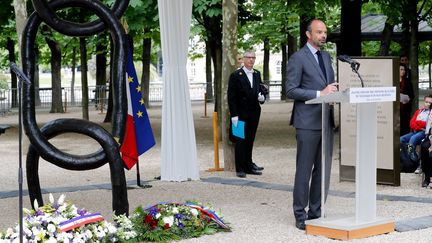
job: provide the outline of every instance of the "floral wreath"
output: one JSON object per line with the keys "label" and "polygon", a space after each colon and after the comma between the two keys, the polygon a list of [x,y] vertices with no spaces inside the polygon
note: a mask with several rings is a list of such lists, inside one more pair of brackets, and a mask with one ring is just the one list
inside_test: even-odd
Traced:
{"label": "floral wreath", "polygon": [[[169,203],[164,202],[147,207],[138,207],[130,217],[123,215],[113,215],[114,223],[106,222],[100,213],[91,213],[84,209],[78,209],[75,205],[65,201],[65,196],[61,195],[56,202],[50,193],[48,203],[40,207],[35,199],[34,206],[35,210],[24,209],[23,226],[23,236],[24,242],[127,242],[154,241],[167,241],[198,237],[207,234],[230,231],[230,227],[210,207],[206,207],[197,202],[188,201],[184,203],[173,202]],[[20,240],[19,225],[15,225],[0,233],[0,242],[14,242]]]}

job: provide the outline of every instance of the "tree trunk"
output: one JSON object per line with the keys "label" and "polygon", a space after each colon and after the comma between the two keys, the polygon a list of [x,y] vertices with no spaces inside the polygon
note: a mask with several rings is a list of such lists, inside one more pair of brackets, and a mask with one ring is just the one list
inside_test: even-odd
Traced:
{"label": "tree trunk", "polygon": [[224,167],[226,171],[235,171],[235,160],[234,147],[229,139],[230,121],[230,117],[226,92],[228,85],[228,80],[231,73],[236,70],[237,66],[237,30],[238,8],[238,4],[237,0],[223,0],[222,6],[223,18],[223,38],[222,69],[222,78],[223,76],[222,88],[225,92],[222,93],[222,127],[223,146],[224,158]]}
{"label": "tree trunk", "polygon": [[207,31],[207,39],[209,46],[213,63],[213,67],[214,99],[215,100],[214,105],[214,111],[218,112],[218,120],[221,124],[221,116],[222,110],[221,105],[223,97],[220,95],[223,94],[221,77],[222,73],[222,30],[221,21],[222,21],[220,16],[213,17],[204,17],[204,25]]}
{"label": "tree trunk", "polygon": [[310,21],[308,17],[303,14],[303,15],[300,16],[300,26],[299,24],[300,32],[300,45],[303,46],[306,44],[307,40],[307,35],[306,37],[305,33],[307,30],[307,23]]}
{"label": "tree trunk", "polygon": [[266,82],[264,83],[269,84],[270,78],[269,66],[270,52],[270,45],[269,40],[270,39],[266,38],[264,40],[264,52],[263,69],[263,82]]}
{"label": "tree trunk", "polygon": [[[217,102],[215,102],[215,111],[217,112],[218,118],[218,127],[221,128],[223,127],[223,116],[224,114],[223,105],[226,94],[227,88],[229,86],[223,86],[223,82],[222,77],[222,47],[220,48],[215,50],[215,55],[214,68],[215,72],[214,73],[215,93],[215,97]],[[223,134],[222,136],[223,130],[218,128],[219,134],[218,133],[219,141],[223,141]],[[228,110],[228,108],[226,105],[226,109]]]}
{"label": "tree trunk", "polygon": [[286,94],[286,82],[285,82],[287,79],[286,75],[287,65],[289,57],[297,51],[298,47],[297,42],[297,38],[295,37],[291,34],[287,33],[287,41],[288,45],[282,44],[284,43],[281,44],[282,56],[281,77],[282,75],[281,82],[281,100],[285,100],[287,99]]}
{"label": "tree trunk", "polygon": [[[15,13],[15,18],[18,41],[18,46],[21,47],[22,39],[22,34],[26,24],[27,18],[27,13],[26,0],[13,0],[13,4]],[[18,48],[19,56],[21,56],[21,50],[22,49]]]}
{"label": "tree trunk", "polygon": [[51,54],[51,73],[52,95],[51,108],[50,113],[64,113],[63,106],[62,94],[61,79],[61,49],[59,43],[50,37],[46,37],[45,40],[50,48]]}
{"label": "tree trunk", "polygon": [[[16,107],[18,106],[17,87],[17,78],[15,73],[13,72],[11,72],[11,79],[12,99],[12,107]],[[7,37],[7,47],[9,59],[10,62],[12,62],[16,63],[15,47],[14,42],[10,37]]]}
{"label": "tree trunk", "polygon": [[[299,10],[301,13],[299,16],[299,20],[300,42],[300,46],[304,46],[305,45],[307,41],[307,37],[305,33],[306,33],[308,24],[314,17],[308,14],[308,13],[312,12],[310,10],[315,8],[314,3],[314,1],[299,1]],[[290,4],[289,0],[287,0],[287,6],[286,4],[287,8]],[[291,11],[288,8],[287,11]]]}
{"label": "tree trunk", "polygon": [[113,87],[113,82],[111,76],[109,76],[109,83],[108,100],[108,104],[106,114],[103,122],[106,123],[110,123],[112,121],[113,105],[113,91],[111,87]]}
{"label": "tree trunk", "polygon": [[[287,99],[286,94],[286,87],[285,82],[287,79],[286,74],[288,58],[287,55],[287,46],[285,43],[281,43],[281,54],[282,58],[281,75],[281,92],[280,94],[281,100],[285,100]],[[289,50],[289,45],[288,48]]]}
{"label": "tree trunk", "polygon": [[340,54],[355,56],[361,56],[361,12],[362,0],[341,0],[341,37]]}
{"label": "tree trunk", "polygon": [[[150,74],[151,52],[151,47],[152,43],[151,38],[144,38],[143,40],[142,63],[142,72],[141,85],[142,89],[141,90],[144,101],[145,106],[148,108],[150,107],[150,102],[149,98],[150,90]],[[145,33],[150,31],[151,30],[145,29]]]}
{"label": "tree trunk", "polygon": [[288,53],[288,58],[298,50],[297,39],[296,37],[288,33],[288,50],[287,55]]}
{"label": "tree trunk", "polygon": [[206,69],[206,97],[207,101],[213,101],[213,87],[212,76],[212,72],[211,63],[212,65],[211,57],[211,53],[210,49],[211,49],[209,45],[209,41],[206,41],[206,61],[205,65]]}
{"label": "tree trunk", "polygon": [[99,39],[96,45],[96,86],[94,91],[95,99],[95,105],[101,109],[102,111],[106,97],[106,91],[105,93],[106,88],[107,78],[106,72],[107,68],[107,47],[105,41],[106,37],[103,33],[98,35]]}
{"label": "tree trunk", "polygon": [[407,8],[405,5],[404,7],[405,12],[404,10],[402,25],[402,39],[400,43],[401,49],[401,54],[407,54],[409,57],[410,49],[410,27],[409,22],[410,22],[407,16],[408,14],[406,10]]}
{"label": "tree trunk", "polygon": [[213,50],[212,48],[212,52],[214,52],[213,65],[214,63],[214,82],[215,88],[214,86],[215,92],[215,109],[218,113],[218,120],[221,121],[222,109],[222,105],[224,97],[224,92],[226,92],[227,91],[223,89],[222,84],[222,65],[222,46],[217,45]]}
{"label": "tree trunk", "polygon": [[[109,123],[112,121],[113,111],[113,88],[112,90],[113,85],[113,81],[111,75],[109,75],[108,80],[109,78],[108,95],[108,104],[105,117],[103,122],[105,123]],[[110,39],[110,50],[114,50],[113,42],[111,38]],[[110,54],[110,60],[113,60],[113,52],[111,51]]]}
{"label": "tree trunk", "polygon": [[77,58],[76,51],[76,47],[73,47],[72,52],[72,59],[71,70],[72,74],[71,81],[71,104],[74,105],[75,105],[75,100],[74,89],[75,85],[76,71],[76,56]]}
{"label": "tree trunk", "polygon": [[[417,110],[418,106],[419,96],[418,83],[419,85],[419,73],[418,64],[419,66],[418,59],[419,52],[418,31],[418,22],[416,17],[414,21],[412,19],[410,27],[411,31],[410,46],[410,57],[409,57],[411,69],[411,80],[413,87],[414,93],[414,97],[416,97],[412,103],[412,108],[411,106],[413,112]],[[416,8],[413,9],[416,10]]]}
{"label": "tree trunk", "polygon": [[87,54],[86,39],[82,37],[80,39],[80,55],[81,75],[82,95],[82,113],[83,119],[88,120],[89,120],[89,110],[88,106],[89,100],[88,93],[88,89],[87,68]]}
{"label": "tree trunk", "polygon": [[388,56],[391,42],[391,37],[393,33],[394,25],[390,24],[387,18],[384,28],[382,32],[381,44],[380,45],[379,56]]}
{"label": "tree trunk", "polygon": [[429,44],[429,62],[428,66],[429,82],[429,89],[431,89],[432,87],[432,44]]}

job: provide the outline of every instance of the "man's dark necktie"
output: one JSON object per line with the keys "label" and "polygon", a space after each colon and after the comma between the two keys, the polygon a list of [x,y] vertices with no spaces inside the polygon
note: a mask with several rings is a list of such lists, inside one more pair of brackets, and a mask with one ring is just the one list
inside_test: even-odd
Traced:
{"label": "man's dark necktie", "polygon": [[316,53],[318,57],[318,62],[323,74],[324,74],[325,80],[327,81],[326,71],[325,68],[322,56],[320,51],[317,51]]}

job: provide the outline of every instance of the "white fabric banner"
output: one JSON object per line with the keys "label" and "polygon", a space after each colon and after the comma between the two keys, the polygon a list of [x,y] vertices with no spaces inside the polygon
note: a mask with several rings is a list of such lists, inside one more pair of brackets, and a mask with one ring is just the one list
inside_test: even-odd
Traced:
{"label": "white fabric banner", "polygon": [[190,98],[188,81],[186,68],[192,9],[192,0],[158,0],[158,6],[160,26],[163,63],[163,81],[164,85],[163,92],[162,115],[161,150],[161,180],[172,181],[199,180],[199,167],[197,159],[196,144],[194,126]]}

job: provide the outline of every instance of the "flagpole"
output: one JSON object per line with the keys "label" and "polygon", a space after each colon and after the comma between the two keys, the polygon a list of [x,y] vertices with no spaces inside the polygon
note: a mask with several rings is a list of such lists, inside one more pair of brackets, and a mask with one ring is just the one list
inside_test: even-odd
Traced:
{"label": "flagpole", "polygon": [[136,172],[137,178],[137,187],[146,188],[150,188],[153,186],[149,185],[142,185],[141,182],[140,176],[139,163],[139,159],[136,163],[136,168],[137,174]]}
{"label": "flagpole", "polygon": [[[129,34],[125,35],[128,41],[128,55],[132,56],[128,56],[128,64],[127,71],[128,79],[131,78],[131,80],[136,80],[134,81],[138,83],[138,88],[140,88],[133,63],[133,53],[132,55],[133,48],[133,41],[130,35]],[[149,188],[152,186],[150,185],[142,185],[141,183],[139,165],[139,155],[143,153],[138,152],[138,148],[137,151],[138,153],[136,159],[136,165],[137,187],[145,188]],[[133,109],[134,105],[133,104],[138,103],[138,100],[132,101],[131,94],[130,85],[128,82],[127,88],[128,98],[128,102],[132,102],[132,105],[128,109],[132,107],[132,111],[128,111],[129,115],[132,114],[130,112],[134,113]],[[121,21],[126,33],[127,33],[128,33],[128,27],[127,22],[123,17]],[[151,135],[152,136],[153,136],[151,132],[151,127],[149,127]],[[129,69],[129,64],[131,64],[130,68],[132,69],[130,71]],[[128,128],[126,128],[126,135],[128,132]],[[141,101],[142,100],[142,94],[140,94]],[[145,110],[145,106],[143,106],[144,111],[146,114]],[[133,132],[134,133],[135,133],[134,128],[132,128]],[[140,114],[142,114],[142,111],[139,111]],[[135,122],[134,126],[138,125]],[[143,134],[142,133],[138,136],[142,136]],[[133,77],[132,79],[130,75],[134,76]],[[154,141],[153,141],[153,145],[150,146],[150,147],[154,145]],[[139,89],[138,92],[142,92]],[[146,150],[150,148],[146,148],[145,150]],[[154,136],[152,139],[154,140]],[[143,105],[142,102],[141,105]],[[136,141],[133,142],[136,143]],[[122,147],[123,149],[123,144]]]}
{"label": "flagpole", "polygon": [[139,163],[139,159],[136,164],[136,169],[137,181],[137,185],[138,187],[142,187],[140,177]]}

